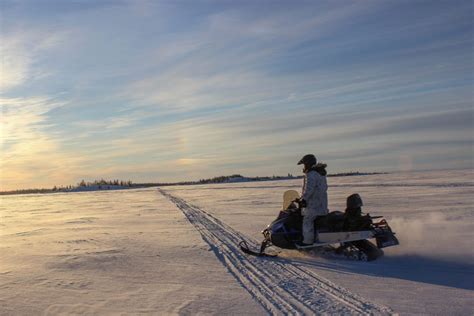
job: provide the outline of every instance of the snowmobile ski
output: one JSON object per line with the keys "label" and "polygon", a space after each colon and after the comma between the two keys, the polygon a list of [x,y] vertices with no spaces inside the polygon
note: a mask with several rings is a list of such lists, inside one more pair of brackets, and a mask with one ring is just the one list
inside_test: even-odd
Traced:
{"label": "snowmobile ski", "polygon": [[241,241],[239,244],[241,250],[245,253],[249,255],[260,257],[277,257],[277,254],[269,254],[264,252],[264,251],[266,247],[266,241],[262,242],[262,244],[260,248],[260,252],[257,252],[250,249],[246,241]]}

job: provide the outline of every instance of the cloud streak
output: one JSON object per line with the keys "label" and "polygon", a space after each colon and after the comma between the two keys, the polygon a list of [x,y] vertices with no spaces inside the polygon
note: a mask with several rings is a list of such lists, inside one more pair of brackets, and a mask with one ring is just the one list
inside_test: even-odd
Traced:
{"label": "cloud streak", "polygon": [[71,183],[97,177],[130,178],[136,181],[168,181],[207,177],[224,173],[271,174],[298,172],[292,161],[304,153],[314,152],[333,167],[332,171],[405,169],[408,164],[415,169],[439,166],[466,168],[472,166],[473,115],[472,102],[472,29],[466,1],[454,6],[438,3],[419,11],[418,4],[367,2],[286,4],[282,3],[203,3],[197,4],[113,1],[96,4],[51,4],[40,8],[32,3],[5,7],[5,28],[2,35],[2,140],[2,188]]}

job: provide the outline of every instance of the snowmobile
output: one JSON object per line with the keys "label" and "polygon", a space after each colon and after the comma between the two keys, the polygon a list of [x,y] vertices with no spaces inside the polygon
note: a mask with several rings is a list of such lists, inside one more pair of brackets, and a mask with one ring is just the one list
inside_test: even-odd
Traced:
{"label": "snowmobile", "polygon": [[[370,214],[351,214],[347,212],[333,211],[324,216],[318,216],[314,223],[317,240],[314,244],[301,246],[302,236],[302,220],[301,207],[299,201],[299,193],[294,190],[289,190],[284,193],[283,209],[275,220],[262,231],[264,238],[261,244],[259,252],[251,250],[245,241],[240,242],[240,247],[243,252],[251,255],[273,257],[277,255],[265,252],[267,247],[274,246],[285,249],[311,250],[345,256],[353,260],[372,261],[383,255],[383,248],[398,245],[399,241],[383,216],[370,216]],[[367,239],[375,239],[375,244]],[[376,223],[374,219],[379,219]]]}

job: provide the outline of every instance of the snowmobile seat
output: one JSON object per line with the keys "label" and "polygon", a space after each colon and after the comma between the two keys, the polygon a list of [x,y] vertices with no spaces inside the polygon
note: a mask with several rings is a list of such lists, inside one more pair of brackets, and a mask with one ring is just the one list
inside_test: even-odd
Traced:
{"label": "snowmobile seat", "polygon": [[315,229],[319,232],[335,232],[342,231],[344,226],[344,214],[338,211],[334,211],[324,216],[318,216],[315,221]]}

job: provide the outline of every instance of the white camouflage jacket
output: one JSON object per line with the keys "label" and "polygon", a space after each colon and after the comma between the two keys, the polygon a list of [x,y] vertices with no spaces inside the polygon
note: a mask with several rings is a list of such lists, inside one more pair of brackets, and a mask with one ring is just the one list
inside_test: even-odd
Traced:
{"label": "white camouflage jacket", "polygon": [[328,212],[328,204],[327,189],[328,189],[326,177],[321,175],[315,170],[311,170],[306,173],[304,177],[304,181],[302,193],[302,197],[306,202],[307,204],[305,212],[309,211],[318,215],[326,215]]}

